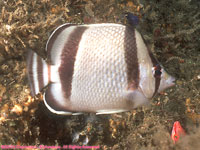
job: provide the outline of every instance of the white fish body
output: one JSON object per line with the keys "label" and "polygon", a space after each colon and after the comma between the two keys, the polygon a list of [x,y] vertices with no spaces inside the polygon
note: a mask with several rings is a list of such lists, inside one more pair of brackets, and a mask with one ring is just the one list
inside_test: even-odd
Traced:
{"label": "white fish body", "polygon": [[48,85],[44,101],[48,109],[54,113],[61,114],[69,114],[76,115],[82,112],[94,112],[98,114],[107,114],[128,111],[145,104],[158,92],[174,85],[174,78],[167,74],[159,64],[147,48],[139,32],[136,30],[126,26],[118,24],[109,24],[74,25],[72,24],[65,24],[60,26],[53,32],[48,41],[46,46],[47,54],[47,59],[49,59],[52,64],[48,64],[35,53],[30,51],[28,59],[28,73],[29,81],[32,93],[33,96],[39,93],[44,87]]}

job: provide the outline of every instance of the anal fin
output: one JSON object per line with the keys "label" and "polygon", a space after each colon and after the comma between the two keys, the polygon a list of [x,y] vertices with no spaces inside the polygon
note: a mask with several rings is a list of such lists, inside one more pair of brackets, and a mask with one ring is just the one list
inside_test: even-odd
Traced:
{"label": "anal fin", "polygon": [[44,94],[44,102],[46,106],[51,112],[62,115],[73,115],[73,112],[68,111],[67,108],[68,107],[67,104],[67,100],[64,96],[62,91],[61,84],[59,83],[50,83],[48,87],[46,92]]}
{"label": "anal fin", "polygon": [[129,110],[120,109],[122,110],[118,109],[106,109],[104,110],[98,110],[96,113],[96,115],[105,114],[111,114],[125,112]]}

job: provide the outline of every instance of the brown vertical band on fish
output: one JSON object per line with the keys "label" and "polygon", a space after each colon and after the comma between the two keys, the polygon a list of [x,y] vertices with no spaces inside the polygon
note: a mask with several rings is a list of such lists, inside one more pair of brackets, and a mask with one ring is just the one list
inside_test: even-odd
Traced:
{"label": "brown vertical band on fish", "polygon": [[76,54],[78,50],[79,46],[79,41],[80,43],[83,32],[88,28],[84,27],[77,27],[69,36],[69,37],[66,42],[63,48],[63,50],[61,56],[61,64],[59,68],[59,74],[62,87],[62,91],[64,92],[64,95],[66,99],[70,99],[71,93],[72,78],[74,71],[74,65],[76,58]]}
{"label": "brown vertical band on fish", "polygon": [[137,48],[135,36],[135,31],[131,29],[129,28],[131,27],[126,27],[125,32],[124,42],[125,60],[127,65],[128,85],[128,90],[134,90],[138,88],[139,82],[139,68],[137,54]]}

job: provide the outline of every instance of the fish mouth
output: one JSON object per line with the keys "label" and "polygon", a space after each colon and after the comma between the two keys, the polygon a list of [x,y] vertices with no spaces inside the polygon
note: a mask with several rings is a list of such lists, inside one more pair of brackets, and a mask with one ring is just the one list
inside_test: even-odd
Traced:
{"label": "fish mouth", "polygon": [[176,78],[172,76],[170,76],[167,81],[167,82],[169,86],[170,87],[175,85],[176,83]]}

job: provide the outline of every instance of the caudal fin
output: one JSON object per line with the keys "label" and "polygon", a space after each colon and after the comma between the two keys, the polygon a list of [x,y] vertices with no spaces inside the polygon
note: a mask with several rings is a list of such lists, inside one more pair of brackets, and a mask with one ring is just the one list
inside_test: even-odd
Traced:
{"label": "caudal fin", "polygon": [[34,96],[36,95],[49,83],[50,79],[50,67],[46,62],[45,60],[44,60],[34,52],[31,50],[29,50],[27,60],[27,71],[29,83],[31,90],[31,95]]}

